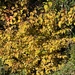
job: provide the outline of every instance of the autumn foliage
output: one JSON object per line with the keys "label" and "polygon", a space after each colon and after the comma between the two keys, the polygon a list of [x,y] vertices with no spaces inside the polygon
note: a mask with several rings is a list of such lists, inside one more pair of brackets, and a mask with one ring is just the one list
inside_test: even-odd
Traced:
{"label": "autumn foliage", "polygon": [[[32,10],[34,11],[29,12],[26,6],[22,3],[20,1],[20,4],[16,2],[15,6],[16,8],[15,10],[14,6],[12,6],[10,11],[12,14],[13,15],[6,14],[6,9],[4,14],[2,11],[3,16],[0,19],[6,22],[5,31],[1,30],[0,33],[0,58],[1,58],[4,65],[8,65],[6,70],[7,72],[10,67],[11,69],[11,73],[14,73],[19,72],[23,70],[25,70],[26,74],[29,75],[45,75],[50,73],[61,69],[68,60],[70,58],[69,51],[69,46],[70,44],[75,42],[74,34],[75,20],[75,6],[73,6],[68,10],[66,10],[62,9],[58,11],[56,10],[52,10],[53,3],[52,2],[52,1],[45,2],[42,7],[38,8],[38,11],[36,8]],[[27,18],[26,14],[27,14],[29,13],[29,15]],[[16,5],[20,5],[21,6],[20,8]],[[25,11],[27,12],[22,12]],[[20,9],[17,9],[18,8]],[[12,10],[14,11],[11,11]],[[6,18],[3,18],[4,17]],[[24,19],[25,18],[27,19]]]}

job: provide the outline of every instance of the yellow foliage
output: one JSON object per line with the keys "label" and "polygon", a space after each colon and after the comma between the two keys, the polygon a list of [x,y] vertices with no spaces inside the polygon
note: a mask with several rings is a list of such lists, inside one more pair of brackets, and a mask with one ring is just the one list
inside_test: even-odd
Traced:
{"label": "yellow foliage", "polygon": [[[71,34],[71,28],[69,26],[73,23],[75,19],[73,10],[75,10],[75,7],[72,7],[68,13],[65,13],[61,11],[57,12],[57,13],[53,10],[49,10],[48,5],[44,5],[44,8],[45,12],[38,15],[34,16],[36,13],[36,11],[31,12],[30,15],[25,22],[21,22],[18,27],[19,28],[16,32],[12,30],[8,30],[2,33],[0,33],[0,59],[1,57],[4,62],[5,60],[4,64],[8,64],[10,68],[11,66],[12,68],[12,72],[16,72],[17,70],[26,69],[26,71],[27,75],[34,75],[34,71],[36,71],[36,75],[43,75],[48,74],[52,71],[56,71],[60,69],[64,62],[63,61],[69,58],[67,54],[66,54],[68,46],[70,43],[70,41],[75,42],[75,38],[71,38],[69,34],[70,32]],[[18,15],[18,22],[20,22],[21,18],[22,17]],[[48,3],[50,7],[52,6],[52,2]],[[18,14],[14,13],[14,17]],[[15,5],[15,7],[18,7],[18,5]],[[21,5],[22,6],[23,6],[22,2]],[[17,34],[14,34],[15,33]]]}
{"label": "yellow foliage", "polygon": [[8,64],[9,66],[10,67],[11,67],[13,63],[11,62],[14,62],[10,59],[6,60],[5,60],[4,64]]}
{"label": "yellow foliage", "polygon": [[46,13],[49,9],[48,6],[49,5],[44,5],[44,9]]}

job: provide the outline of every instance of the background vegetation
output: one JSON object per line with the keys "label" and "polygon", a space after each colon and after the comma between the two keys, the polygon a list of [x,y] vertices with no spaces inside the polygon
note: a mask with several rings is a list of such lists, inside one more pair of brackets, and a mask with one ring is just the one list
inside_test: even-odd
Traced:
{"label": "background vegetation", "polygon": [[75,13],[75,1],[73,0],[36,0],[3,0],[5,1],[0,0],[0,75],[74,75],[75,73],[75,56],[74,58],[75,52]]}

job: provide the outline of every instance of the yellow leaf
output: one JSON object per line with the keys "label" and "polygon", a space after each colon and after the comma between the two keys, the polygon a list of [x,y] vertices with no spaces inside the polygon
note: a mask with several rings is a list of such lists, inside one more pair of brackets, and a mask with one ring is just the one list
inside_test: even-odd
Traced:
{"label": "yellow leaf", "polygon": [[4,64],[9,64],[7,65],[12,66],[12,60],[9,59],[5,61]]}
{"label": "yellow leaf", "polygon": [[14,17],[18,16],[17,15],[17,12],[15,12],[13,16]]}
{"label": "yellow leaf", "polygon": [[49,8],[48,9],[48,5],[44,5],[44,9],[46,13],[47,12]]}
{"label": "yellow leaf", "polygon": [[52,2],[48,2],[49,7],[53,6],[52,5]]}
{"label": "yellow leaf", "polygon": [[59,21],[58,26],[61,28],[62,23],[63,22]]}

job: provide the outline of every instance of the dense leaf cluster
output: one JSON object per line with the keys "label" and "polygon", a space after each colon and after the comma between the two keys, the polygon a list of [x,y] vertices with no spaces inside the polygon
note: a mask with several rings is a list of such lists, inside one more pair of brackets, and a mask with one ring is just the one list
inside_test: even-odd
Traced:
{"label": "dense leaf cluster", "polygon": [[[68,10],[63,8],[59,9],[59,10],[55,8],[57,5],[54,6],[53,1],[50,1],[44,2],[42,6],[41,5],[39,9],[38,5],[33,11],[29,11],[27,5],[28,2],[24,0],[20,1],[16,0],[16,3],[14,3],[12,2],[10,6],[6,5],[4,5],[0,8],[1,14],[1,19],[0,17],[1,22],[0,25],[4,26],[3,25],[2,22],[5,22],[5,26],[6,24],[4,32],[3,30],[0,30],[0,58],[1,58],[4,65],[6,65],[7,66],[3,69],[8,73],[8,72],[10,68],[10,74],[19,72],[18,73],[23,70],[25,71],[27,75],[45,75],[55,71],[60,70],[63,65],[67,62],[70,57],[69,49],[70,45],[70,44],[75,42],[75,38],[73,37],[75,34],[75,30],[74,32],[75,26],[75,6],[70,7],[70,9]],[[60,4],[58,5],[61,5],[62,1],[66,2],[66,0],[60,0]],[[12,1],[9,0],[6,0],[4,1],[8,3]],[[26,16],[27,13],[30,16]],[[22,19],[26,18],[25,21]]]}

